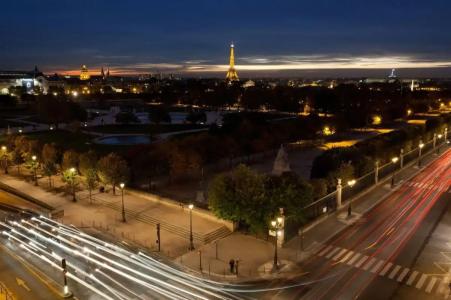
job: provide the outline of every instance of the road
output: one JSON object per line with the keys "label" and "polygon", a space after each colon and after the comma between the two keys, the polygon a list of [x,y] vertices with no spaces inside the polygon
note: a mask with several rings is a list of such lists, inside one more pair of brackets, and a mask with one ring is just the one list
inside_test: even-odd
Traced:
{"label": "road", "polygon": [[[40,280],[35,277],[18,261],[0,248],[0,281],[2,281],[17,299],[45,299],[54,300],[61,299],[60,297],[49,289]],[[21,283],[20,287],[18,283]]]}
{"label": "road", "polygon": [[[2,244],[22,258],[36,266],[53,280],[61,282],[63,277],[62,260],[65,259],[67,268],[68,289],[79,299],[198,299],[246,299],[248,296],[234,295],[238,288],[242,288],[231,284],[216,283],[193,275],[166,262],[162,262],[155,257],[120,243],[110,243],[87,234],[75,228],[58,223],[43,216],[21,217],[10,216],[8,220],[0,222],[2,230]],[[47,298],[30,298],[34,299],[49,299]]]}
{"label": "road", "polygon": [[[446,298],[449,293],[448,282],[441,277],[435,277],[411,267],[423,250],[425,244],[451,199],[449,187],[451,182],[451,150],[445,154],[409,181],[401,183],[396,191],[356,222],[334,237],[319,249],[316,254],[302,264],[305,275],[295,280],[280,282],[276,285],[286,285],[293,284],[298,286],[293,288],[260,295],[265,299],[390,299],[401,286],[412,289],[416,295],[436,295],[438,300]],[[403,299],[398,294],[397,299]]]}

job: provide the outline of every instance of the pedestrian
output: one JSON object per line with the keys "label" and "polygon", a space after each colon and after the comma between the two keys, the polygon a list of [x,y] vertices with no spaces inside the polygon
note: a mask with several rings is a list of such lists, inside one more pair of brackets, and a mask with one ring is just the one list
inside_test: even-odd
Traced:
{"label": "pedestrian", "polygon": [[233,275],[234,272],[235,266],[235,261],[236,260],[232,259],[229,261],[230,271]]}

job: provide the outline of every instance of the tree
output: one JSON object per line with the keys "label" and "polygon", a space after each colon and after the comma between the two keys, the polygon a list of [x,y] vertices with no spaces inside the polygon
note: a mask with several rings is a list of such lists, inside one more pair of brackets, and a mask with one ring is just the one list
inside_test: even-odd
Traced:
{"label": "tree", "polygon": [[42,171],[44,176],[47,176],[49,181],[49,187],[52,187],[52,176],[57,174],[57,168],[55,163],[48,161],[43,163]]}
{"label": "tree", "polygon": [[48,177],[49,183],[49,187],[53,186],[52,185],[52,182],[51,177],[57,173],[57,165],[56,167],[58,156],[58,152],[54,144],[45,144],[43,147],[41,155],[42,156],[43,168],[43,174]]}
{"label": "tree", "polygon": [[294,173],[285,173],[284,175],[269,177],[266,183],[266,194],[267,199],[266,203],[271,207],[270,217],[274,217],[274,215],[280,207],[284,208],[285,215],[297,221],[304,221],[304,216],[303,207],[309,203],[311,203],[313,199],[313,189],[311,185],[299,177]]}
{"label": "tree", "polygon": [[24,162],[23,156],[22,155],[18,149],[15,149],[11,154],[11,160],[14,165],[16,165],[18,173],[19,175],[20,173],[20,167]]}
{"label": "tree", "polygon": [[169,163],[170,173],[171,179],[177,179],[182,177],[190,173],[194,173],[198,174],[202,166],[202,158],[198,152],[188,147],[184,147],[185,143],[179,144],[173,144],[169,149]]}
{"label": "tree", "polygon": [[79,158],[79,166],[80,172],[85,178],[85,184],[89,191],[89,195],[90,203],[92,200],[92,190],[96,188],[98,179],[97,174],[97,154],[91,150],[81,154]]}
{"label": "tree", "polygon": [[87,152],[82,153],[79,157],[79,170],[82,175],[85,176],[92,170],[96,170],[97,166],[97,162],[98,158],[96,152],[92,150],[90,150]]}
{"label": "tree", "polygon": [[314,198],[317,199],[318,199],[325,196],[327,193],[327,182],[325,179],[319,178],[315,178],[317,179],[312,179],[310,182],[312,186],[313,190]]}
{"label": "tree", "polygon": [[106,184],[111,184],[113,187],[113,194],[115,194],[115,189],[118,184],[127,180],[129,175],[129,169],[127,165],[127,162],[115,153],[111,153],[106,156],[102,157],[99,161],[97,166],[98,168],[98,173],[100,180]]}
{"label": "tree", "polygon": [[228,175],[222,174],[217,176],[210,185],[209,192],[209,204],[210,208],[218,217],[236,222],[242,225],[249,226],[252,231],[260,231],[264,228],[267,219],[268,211],[265,196],[264,176],[256,173],[246,166],[240,165]]}
{"label": "tree", "polygon": [[61,163],[62,170],[66,170],[72,168],[78,169],[79,155],[76,151],[72,150],[68,150],[64,152],[62,160],[62,165]]}
{"label": "tree", "polygon": [[75,198],[76,188],[78,184],[77,177],[77,172],[75,168],[70,168],[65,170],[64,170],[62,174],[62,181],[66,183],[72,194],[73,200],[73,202],[76,202],[76,196]]}
{"label": "tree", "polygon": [[92,190],[96,188],[97,184],[97,173],[95,169],[93,168],[89,169],[88,168],[85,174],[84,173],[85,178],[85,182],[87,189],[88,187],[90,203],[92,202]]}

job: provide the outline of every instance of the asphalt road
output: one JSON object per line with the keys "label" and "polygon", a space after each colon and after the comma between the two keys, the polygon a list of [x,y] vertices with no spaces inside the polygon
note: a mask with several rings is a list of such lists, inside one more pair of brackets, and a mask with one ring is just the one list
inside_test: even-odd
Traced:
{"label": "asphalt road", "polygon": [[[317,253],[301,265],[306,274],[294,280],[273,283],[273,285],[298,285],[297,287],[260,295],[263,299],[392,299],[396,294],[396,299],[409,299],[396,292],[401,286],[412,289],[414,295],[436,295],[442,299],[449,293],[448,283],[442,278],[433,276],[420,269],[413,268],[417,259],[446,209],[451,197],[449,189],[451,181],[451,151],[448,152],[409,181],[401,183],[394,193],[368,213],[364,215],[355,223],[326,243]],[[432,260],[428,263],[433,264]]]}

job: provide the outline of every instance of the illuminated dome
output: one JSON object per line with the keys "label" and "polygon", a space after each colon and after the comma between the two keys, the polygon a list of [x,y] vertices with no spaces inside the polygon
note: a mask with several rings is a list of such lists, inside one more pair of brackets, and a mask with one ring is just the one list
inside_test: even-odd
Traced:
{"label": "illuminated dome", "polygon": [[80,79],[81,80],[88,80],[90,79],[90,75],[88,70],[86,66],[87,65],[83,65],[81,70]]}

